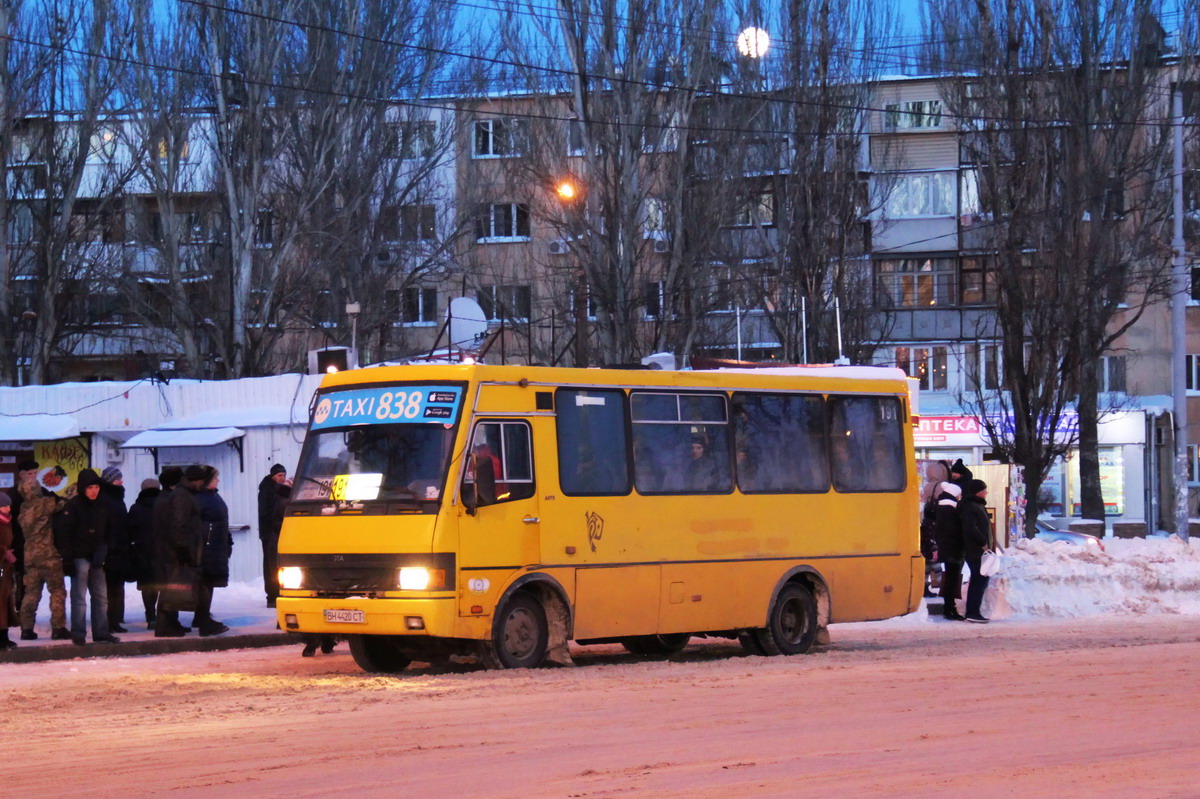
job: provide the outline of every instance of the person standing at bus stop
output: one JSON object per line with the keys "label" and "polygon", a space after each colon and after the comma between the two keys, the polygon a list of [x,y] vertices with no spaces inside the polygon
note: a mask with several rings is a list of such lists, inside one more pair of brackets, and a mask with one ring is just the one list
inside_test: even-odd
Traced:
{"label": "person standing at bus stop", "polygon": [[965,617],[958,612],[956,603],[961,594],[963,558],[963,544],[962,525],[958,509],[962,492],[956,484],[944,481],[937,486],[938,493],[935,511],[935,532],[938,557],[944,568],[939,594],[943,600],[943,617],[948,620],[961,621]]}
{"label": "person standing at bus stop", "polygon": [[959,509],[964,545],[964,558],[971,573],[968,587],[965,618],[967,622],[984,623],[990,621],[981,614],[982,601],[990,579],[980,573],[980,569],[983,552],[992,548],[991,526],[986,509],[987,484],[982,480],[972,479],[967,485],[965,495],[959,505]]}
{"label": "person standing at bus stop", "polygon": [[264,587],[267,607],[275,607],[279,592],[277,565],[278,542],[283,518],[283,508],[290,496],[291,484],[287,477],[286,468],[281,464],[277,463],[272,465],[267,476],[260,482],[258,492],[258,511],[259,533],[262,550]]}

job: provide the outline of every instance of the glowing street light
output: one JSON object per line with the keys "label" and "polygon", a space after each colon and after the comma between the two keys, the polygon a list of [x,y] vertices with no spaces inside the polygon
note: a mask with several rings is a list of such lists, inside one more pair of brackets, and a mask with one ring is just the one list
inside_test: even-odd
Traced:
{"label": "glowing street light", "polygon": [[770,42],[768,33],[762,28],[751,26],[743,30],[737,37],[736,43],[739,53],[748,58],[760,58],[764,57],[769,47]]}
{"label": "glowing street light", "polygon": [[572,181],[564,179],[558,183],[555,188],[555,192],[560,199],[564,201],[570,201],[575,199],[578,194],[578,190],[576,186]]}

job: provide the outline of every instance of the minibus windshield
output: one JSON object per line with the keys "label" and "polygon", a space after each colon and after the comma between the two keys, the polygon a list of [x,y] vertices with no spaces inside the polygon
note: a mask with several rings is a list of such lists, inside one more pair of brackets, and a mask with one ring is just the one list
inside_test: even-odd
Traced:
{"label": "minibus windshield", "polygon": [[291,501],[350,502],[436,501],[441,498],[455,436],[461,388],[440,386],[378,388],[329,392],[319,397],[295,477]]}

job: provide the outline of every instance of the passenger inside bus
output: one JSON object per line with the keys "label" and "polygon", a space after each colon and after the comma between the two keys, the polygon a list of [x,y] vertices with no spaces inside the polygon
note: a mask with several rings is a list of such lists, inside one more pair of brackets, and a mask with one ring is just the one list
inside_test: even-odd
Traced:
{"label": "passenger inside bus", "polygon": [[708,451],[708,445],[702,436],[694,436],[691,441],[690,452],[690,457],[686,467],[685,489],[689,491],[703,492],[718,490],[719,484],[717,468],[713,458]]}
{"label": "passenger inside bus", "polygon": [[495,504],[497,487],[496,476],[499,469],[499,461],[486,442],[480,442],[475,445],[472,455],[470,472],[473,479],[476,506]]}

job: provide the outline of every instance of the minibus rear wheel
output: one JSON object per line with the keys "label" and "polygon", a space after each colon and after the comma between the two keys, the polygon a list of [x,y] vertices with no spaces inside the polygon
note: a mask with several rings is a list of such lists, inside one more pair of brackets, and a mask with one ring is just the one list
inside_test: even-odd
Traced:
{"label": "minibus rear wheel", "polygon": [[691,637],[689,633],[635,636],[622,639],[621,642],[625,649],[634,654],[643,655],[671,655],[682,651],[690,641]]}
{"label": "minibus rear wheel", "polygon": [[818,633],[817,606],[811,591],[800,583],[792,582],[782,588],[776,598],[769,615],[767,628],[753,631],[756,639],[766,655],[793,655],[806,653],[814,642]]}
{"label": "minibus rear wheel", "polygon": [[544,608],[531,594],[521,591],[512,595],[505,603],[495,625],[492,640],[483,643],[480,660],[489,668],[535,668],[541,665],[547,653],[549,634]]}
{"label": "minibus rear wheel", "polygon": [[403,652],[394,636],[360,635],[348,635],[350,651],[357,665],[363,670],[370,673],[396,673],[402,671],[411,663],[411,659]]}

